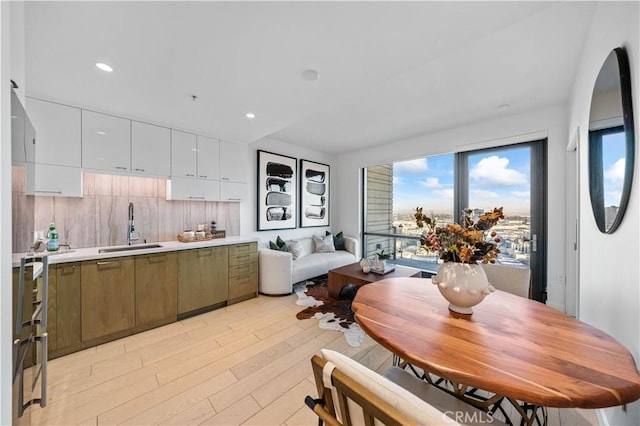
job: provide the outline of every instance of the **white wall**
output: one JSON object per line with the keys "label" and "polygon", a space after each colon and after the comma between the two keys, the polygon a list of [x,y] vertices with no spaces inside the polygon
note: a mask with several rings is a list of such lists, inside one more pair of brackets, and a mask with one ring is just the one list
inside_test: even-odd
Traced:
{"label": "white wall", "polygon": [[[342,156],[337,160],[333,175],[335,181],[340,181],[340,188],[333,200],[334,205],[340,206],[333,229],[342,229],[348,235],[361,236],[360,221],[361,185],[360,169],[370,165],[381,164],[450,152],[458,152],[541,139],[548,136],[548,210],[549,214],[548,227],[548,305],[564,312],[565,296],[564,282],[565,270],[565,188],[564,183],[566,179],[565,173],[566,147],[568,143],[565,106],[558,105],[517,115],[505,116],[499,119],[464,126],[347,154]],[[416,200],[416,205],[420,205],[424,201]]]}
{"label": "white wall", "polygon": [[[632,192],[624,220],[613,235],[605,235],[598,231],[591,209],[588,185],[588,160],[587,151],[589,112],[592,90],[600,68],[613,48],[622,46],[626,48],[630,63],[635,126],[636,154],[640,146],[640,117],[638,113],[640,106],[640,32],[640,8],[638,2],[604,2],[599,4],[585,45],[569,104],[569,129],[580,127],[580,145],[579,156],[581,185],[579,189],[581,217],[579,231],[580,244],[579,265],[580,284],[579,295],[579,318],[584,321],[610,334],[628,348],[638,364],[640,356],[640,205],[638,196],[640,185],[640,166],[636,155]],[[618,407],[605,410],[606,420],[611,425],[640,425],[640,403],[636,402],[628,406],[625,413]]]}
{"label": "white wall", "polygon": [[[249,145],[249,160],[250,168],[248,191],[248,201],[242,203],[241,210],[241,235],[259,237],[262,242],[274,241],[279,234],[284,240],[299,238],[316,234],[324,234],[326,230],[341,231],[335,227],[337,206],[335,200],[341,184],[335,177],[334,160],[333,156],[317,151],[272,139],[264,138]],[[331,178],[330,183],[330,227],[297,228],[287,230],[257,231],[257,219],[256,215],[257,203],[256,185],[257,177],[257,149],[296,158],[299,169],[300,159],[309,160],[330,165]]]}

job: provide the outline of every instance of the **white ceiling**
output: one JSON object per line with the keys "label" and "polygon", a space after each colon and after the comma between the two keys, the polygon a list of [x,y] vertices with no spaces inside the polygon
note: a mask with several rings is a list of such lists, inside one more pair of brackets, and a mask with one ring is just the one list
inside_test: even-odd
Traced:
{"label": "white ceiling", "polygon": [[[31,95],[229,140],[248,143],[266,137],[337,154],[458,125],[567,101],[595,4],[586,2],[264,2],[26,2],[26,91]],[[320,71],[319,81],[309,83],[301,78],[301,71],[311,68]],[[94,67],[98,60],[112,65],[116,71],[108,75]],[[253,111],[257,117],[249,121],[244,115]],[[504,103],[512,106],[506,111],[496,108]]]}

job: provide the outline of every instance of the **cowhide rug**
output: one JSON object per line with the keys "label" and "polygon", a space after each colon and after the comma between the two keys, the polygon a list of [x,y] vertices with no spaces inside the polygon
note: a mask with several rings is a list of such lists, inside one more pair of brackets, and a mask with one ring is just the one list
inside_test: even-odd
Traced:
{"label": "cowhide rug", "polygon": [[348,344],[353,347],[359,347],[362,343],[364,339],[364,332],[355,321],[353,312],[351,309],[351,304],[349,300],[336,300],[328,297],[327,276],[321,276],[295,285],[294,290],[298,296],[297,305],[307,307],[296,315],[299,320],[314,318],[319,319],[319,327],[322,329],[339,331],[343,332]]}

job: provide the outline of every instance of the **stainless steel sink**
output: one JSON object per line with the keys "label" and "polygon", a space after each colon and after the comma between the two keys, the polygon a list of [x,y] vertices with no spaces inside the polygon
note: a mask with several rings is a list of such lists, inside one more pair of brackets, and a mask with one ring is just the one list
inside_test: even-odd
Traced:
{"label": "stainless steel sink", "polygon": [[159,244],[138,244],[140,245],[135,245],[118,247],[102,248],[98,250],[98,253],[104,253],[123,252],[130,251],[148,249],[155,248],[159,248],[163,247]]}

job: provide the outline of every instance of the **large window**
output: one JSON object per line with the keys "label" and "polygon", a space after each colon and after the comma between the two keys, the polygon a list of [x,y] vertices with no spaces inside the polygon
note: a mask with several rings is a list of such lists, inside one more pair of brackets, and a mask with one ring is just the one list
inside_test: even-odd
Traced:
{"label": "large window", "polygon": [[498,263],[531,268],[534,283],[533,296],[540,301],[546,298],[546,256],[544,235],[546,212],[546,172],[545,168],[546,140],[528,143],[454,154],[446,154],[366,168],[363,181],[365,185],[364,238],[364,256],[371,257],[380,249],[392,254],[392,262],[435,272],[438,267],[437,254],[419,249],[419,236],[423,231],[415,225],[414,214],[416,207],[423,207],[423,213],[435,218],[438,225],[457,222],[463,208],[472,208],[477,215],[500,206],[504,207],[505,218],[495,229],[502,238]]}

